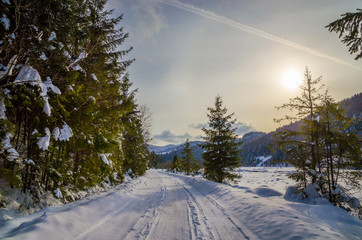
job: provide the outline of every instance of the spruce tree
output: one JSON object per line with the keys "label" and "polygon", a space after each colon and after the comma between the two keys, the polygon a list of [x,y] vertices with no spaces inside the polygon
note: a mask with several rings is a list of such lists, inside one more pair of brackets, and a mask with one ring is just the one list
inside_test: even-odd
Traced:
{"label": "spruce tree", "polygon": [[179,172],[181,168],[179,160],[177,154],[175,154],[173,158],[173,160],[171,166],[171,171],[174,172]]}
{"label": "spruce tree", "polygon": [[215,108],[208,107],[209,112],[207,115],[209,119],[208,126],[210,127],[202,129],[206,136],[202,138],[205,140],[205,144],[200,146],[206,151],[202,154],[204,161],[204,174],[207,179],[221,183],[229,181],[233,181],[239,176],[235,173],[231,172],[240,165],[241,158],[240,157],[240,148],[241,142],[237,140],[237,136],[235,133],[236,128],[233,127],[236,121],[233,117],[234,113],[230,114],[227,114],[227,108],[223,107],[223,103],[221,97],[217,95],[215,102]]}
{"label": "spruce tree", "polygon": [[136,150],[138,154],[133,163],[132,168],[137,175],[144,174],[149,157],[146,135],[149,141],[148,132],[143,130],[142,118],[137,115],[138,110],[135,101],[135,91],[130,90],[131,84],[127,70],[132,61],[124,58],[133,48],[121,49],[128,36],[119,25],[123,17],[112,17],[112,11],[105,10],[106,0],[72,1],[41,1],[27,0],[25,1],[1,1],[0,6],[4,20],[0,24],[0,136],[1,140],[0,153],[0,177],[6,177],[13,186],[22,187],[25,192],[40,187],[50,191],[65,186],[78,189],[90,187],[103,181],[119,182],[127,166],[125,165],[127,153],[123,147],[127,145],[126,137],[137,143]]}
{"label": "spruce tree", "polygon": [[349,12],[342,14],[342,18],[336,20],[326,26],[330,32],[334,32],[339,33],[339,37],[340,39],[343,35],[342,42],[349,47],[350,54],[356,54],[355,60],[358,60],[362,58],[362,31],[361,27],[362,21],[362,9],[357,9],[357,12]]}
{"label": "spruce tree", "polygon": [[148,164],[148,167],[151,168],[157,168],[158,166],[158,157],[157,155],[153,150],[150,154],[150,160]]}
{"label": "spruce tree", "polygon": [[187,139],[184,145],[184,147],[181,153],[182,155],[181,160],[182,170],[187,174],[185,175],[190,175],[190,174],[192,171],[194,164],[195,166],[196,160],[194,156],[193,151],[190,145],[189,139]]}

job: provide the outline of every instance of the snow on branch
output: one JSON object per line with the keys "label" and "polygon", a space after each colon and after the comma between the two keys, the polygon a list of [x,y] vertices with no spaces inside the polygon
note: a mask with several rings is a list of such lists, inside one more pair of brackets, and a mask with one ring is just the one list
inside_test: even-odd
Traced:
{"label": "snow on branch", "polygon": [[12,162],[12,161],[16,160],[19,156],[19,154],[12,146],[10,142],[10,134],[8,133],[5,138],[2,142],[2,147],[1,151],[2,153],[6,152],[8,155],[6,157],[7,160]]}
{"label": "snow on branch", "polygon": [[74,70],[82,70],[80,71],[84,70],[77,64],[76,63],[83,59],[87,57],[89,55],[85,52],[84,52],[80,53],[80,54],[77,59],[72,62],[71,63],[67,68],[73,67],[71,68]]}
{"label": "snow on branch", "polygon": [[69,141],[69,138],[73,136],[73,133],[71,128],[65,123],[64,124],[60,130],[59,138],[57,138],[61,141]]}
{"label": "snow on branch", "polygon": [[101,158],[104,164],[109,165],[111,165],[111,161],[107,158],[112,154],[108,153],[106,154],[99,154],[99,155]]}
{"label": "snow on branch", "polygon": [[47,134],[43,137],[40,137],[37,144],[38,144],[39,148],[43,150],[48,150],[49,145],[50,141],[50,133],[49,128],[45,128],[45,134]]}
{"label": "snow on branch", "polygon": [[17,60],[17,55],[14,55],[10,60],[7,66],[4,71],[0,71],[0,79],[1,79],[8,75],[11,76],[12,74],[13,69],[16,64]]}
{"label": "snow on branch", "polygon": [[41,79],[41,77],[38,71],[32,67],[28,65],[26,65],[22,67],[15,80],[14,83],[20,85],[27,83],[33,86],[37,86],[40,90],[41,91],[40,96],[42,96],[44,103],[43,111],[46,115],[51,116],[51,107],[48,100],[49,98],[47,94],[48,94],[48,89],[57,94],[61,94],[61,92],[58,87],[54,86],[50,78],[51,77],[47,77],[45,82],[43,83]]}

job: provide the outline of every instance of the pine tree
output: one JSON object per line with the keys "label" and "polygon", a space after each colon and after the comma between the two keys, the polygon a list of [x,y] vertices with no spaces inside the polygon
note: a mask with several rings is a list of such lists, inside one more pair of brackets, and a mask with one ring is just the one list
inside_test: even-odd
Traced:
{"label": "pine tree", "polygon": [[194,156],[193,151],[190,145],[189,139],[187,139],[184,145],[184,147],[181,153],[182,154],[181,163],[182,170],[187,174],[185,175],[190,175],[193,169],[193,167],[196,163],[196,160]]}
{"label": "pine tree", "polygon": [[361,169],[361,164],[360,160],[361,152],[361,145],[356,131],[353,131],[350,127],[353,119],[348,119],[342,106],[334,102],[333,98],[326,93],[323,100],[323,104],[318,111],[320,117],[318,121],[321,126],[321,142],[323,150],[322,153],[322,169],[324,170],[322,173],[324,178],[322,190],[328,197],[331,202],[335,203],[341,200],[336,195],[336,189],[341,187],[339,185],[340,179],[346,181],[355,188],[360,188],[360,181],[362,174],[358,171],[345,171],[342,169]]}
{"label": "pine tree", "polygon": [[287,120],[301,121],[299,129],[295,130],[284,128],[276,132],[274,139],[278,149],[284,152],[285,161],[296,167],[296,172],[290,176],[300,184],[298,191],[303,191],[309,184],[318,190],[321,197],[325,197],[335,204],[339,201],[344,201],[349,198],[339,196],[341,192],[346,193],[338,183],[341,179],[348,180],[351,186],[359,188],[360,173],[352,171],[342,171],[343,168],[360,169],[360,141],[356,133],[350,127],[352,120],[347,118],[344,113],[343,107],[336,104],[327,92],[321,95],[320,91],[323,86],[320,78],[312,80],[310,71],[306,67],[304,83],[300,86],[301,91],[301,95],[297,97],[290,99],[288,103],[278,108],[286,108],[290,110],[296,110],[296,116],[288,116],[276,121]]}
{"label": "pine tree", "polygon": [[205,144],[200,146],[206,151],[202,154],[204,161],[204,174],[207,179],[221,183],[228,181],[232,181],[239,176],[231,172],[240,165],[241,160],[239,156],[241,151],[239,148],[242,142],[237,141],[237,137],[235,133],[236,128],[232,128],[234,123],[235,125],[236,119],[232,119],[234,114],[227,114],[227,108],[222,106],[223,102],[220,96],[217,96],[215,102],[215,108],[208,107],[209,128],[204,128],[202,129],[207,136],[202,138],[205,140]]}
{"label": "pine tree", "polygon": [[330,32],[334,32],[339,33],[339,38],[343,37],[342,42],[348,46],[350,54],[357,54],[354,60],[358,60],[362,58],[362,31],[361,27],[362,21],[362,9],[357,9],[357,12],[352,12],[354,13],[349,12],[342,14],[342,18],[336,20],[326,26]]}
{"label": "pine tree", "polygon": [[17,185],[27,191],[37,187],[52,190],[66,186],[78,189],[86,188],[104,181],[116,183],[120,181],[127,166],[126,162],[128,153],[123,146],[130,145],[124,138],[132,139],[128,142],[136,143],[136,156],[131,167],[137,176],[145,172],[149,157],[147,146],[148,132],[143,128],[145,122],[138,114],[134,91],[130,91],[131,84],[126,70],[133,60],[123,59],[133,48],[121,49],[122,45],[128,36],[119,25],[123,16],[112,18],[112,11],[105,10],[106,0],[72,1],[40,1],[28,0],[26,1],[1,1],[0,6],[4,19],[0,24],[0,61],[5,64],[0,66],[0,135],[2,142],[0,149],[0,175],[9,179],[10,184]]}
{"label": "pine tree", "polygon": [[174,172],[179,172],[181,169],[180,163],[178,157],[176,153],[173,158],[173,160],[171,166],[171,171]]}
{"label": "pine tree", "polygon": [[319,126],[317,121],[316,121],[318,108],[321,106],[323,96],[320,92],[323,86],[321,83],[322,78],[312,79],[311,73],[308,68],[306,68],[304,81],[300,87],[301,91],[301,96],[296,97],[289,100],[289,103],[284,104],[276,109],[282,109],[284,108],[297,111],[296,116],[291,116],[287,115],[284,119],[275,120],[276,122],[280,122],[284,120],[291,121],[296,121],[303,120],[303,123],[298,131],[291,131],[287,129],[282,131],[278,131],[276,137],[276,141],[283,150],[287,153],[286,157],[288,158],[285,160],[293,165],[298,166],[298,170],[295,176],[298,179],[302,179],[305,186],[307,185],[307,177],[311,176],[313,184],[316,180],[317,174],[321,172],[321,153],[319,140]]}
{"label": "pine tree", "polygon": [[153,150],[150,154],[150,160],[148,166],[150,168],[157,168],[158,166],[158,157],[157,155]]}

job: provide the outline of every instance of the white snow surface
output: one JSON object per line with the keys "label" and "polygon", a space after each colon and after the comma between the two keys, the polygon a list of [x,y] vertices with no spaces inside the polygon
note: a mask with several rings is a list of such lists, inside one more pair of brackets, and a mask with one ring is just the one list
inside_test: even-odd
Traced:
{"label": "white snow surface", "polygon": [[91,75],[91,78],[95,81],[99,82],[99,81],[95,74],[93,72]]}
{"label": "white snow surface", "polygon": [[51,32],[50,37],[49,35],[48,41],[54,41],[52,40],[56,39],[56,34],[53,30],[53,32]]}
{"label": "white snow surface", "polygon": [[43,150],[48,150],[48,149],[50,142],[50,132],[49,128],[45,128],[45,135],[44,137],[40,137],[37,144],[38,144],[38,147]]}
{"label": "white snow surface", "polygon": [[40,97],[41,95],[44,101],[43,111],[46,115],[50,116],[51,114],[51,110],[52,108],[49,103],[49,98],[47,94],[49,89],[55,93],[57,94],[61,94],[60,89],[53,85],[51,80],[50,77],[47,77],[45,82],[43,83],[40,76],[39,72],[35,69],[28,65],[24,65],[21,69],[14,82],[14,83],[19,84],[29,83],[33,86],[39,86],[37,87],[41,90]]}
{"label": "white snow surface", "polygon": [[40,59],[45,61],[48,60],[48,59],[43,51],[40,57],[39,56]]}
{"label": "white snow surface", "polygon": [[54,189],[54,193],[57,198],[61,198],[62,200],[63,196],[62,193],[58,187],[55,191]]}
{"label": "white snow surface", "polygon": [[256,158],[257,160],[262,161],[256,166],[258,167],[262,167],[264,164],[266,162],[272,158],[272,156],[260,156]]}
{"label": "white snow surface", "polygon": [[2,23],[6,30],[9,30],[10,25],[10,21],[4,13],[0,19],[1,24]]}
{"label": "white snow surface", "polygon": [[10,135],[11,134],[7,133],[6,136],[1,143],[2,149],[1,148],[1,153],[4,153],[6,150],[7,154],[6,159],[11,162],[15,160],[19,157],[19,153],[17,152],[15,148],[14,149],[10,142]]}
{"label": "white snow surface", "polygon": [[52,134],[54,138],[56,141],[59,140],[60,132],[59,128],[58,127],[54,128],[54,129]]}
{"label": "white snow surface", "polygon": [[111,165],[111,161],[107,158],[112,154],[107,153],[109,154],[99,154],[99,156],[100,156],[102,160],[105,165]]}
{"label": "white snow surface", "polygon": [[43,84],[43,92],[46,96],[47,94],[48,89],[49,89],[53,92],[59,95],[61,94],[61,92],[59,88],[54,85],[53,84],[50,77],[47,77],[45,82]]}
{"label": "white snow surface", "polygon": [[73,136],[73,133],[71,128],[70,128],[65,122],[60,130],[60,133],[58,139],[58,140],[63,141],[69,141],[69,138]]}
{"label": "white snow surface", "polygon": [[121,185],[105,194],[98,196],[89,197],[80,201],[58,207],[50,207],[28,216],[14,219],[0,224],[0,239],[50,239],[83,239],[227,239],[359,239],[362,234],[362,221],[355,219],[342,209],[329,205],[310,205],[284,199],[278,191],[266,185],[257,186],[243,185],[251,175],[258,175],[261,182],[263,172],[257,171],[244,171],[246,180],[241,180],[239,184],[231,186],[211,182],[199,177],[192,177],[153,170],[149,170],[144,176]]}

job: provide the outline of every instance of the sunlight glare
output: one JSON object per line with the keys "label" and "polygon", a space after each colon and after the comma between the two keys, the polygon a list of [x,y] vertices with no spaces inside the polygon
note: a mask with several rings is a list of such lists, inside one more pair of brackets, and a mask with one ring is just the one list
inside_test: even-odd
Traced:
{"label": "sunlight glare", "polygon": [[282,81],[285,88],[289,90],[296,90],[302,82],[303,78],[302,74],[298,71],[294,69],[289,69],[283,74]]}

